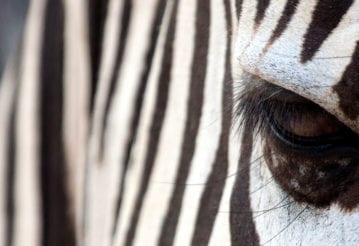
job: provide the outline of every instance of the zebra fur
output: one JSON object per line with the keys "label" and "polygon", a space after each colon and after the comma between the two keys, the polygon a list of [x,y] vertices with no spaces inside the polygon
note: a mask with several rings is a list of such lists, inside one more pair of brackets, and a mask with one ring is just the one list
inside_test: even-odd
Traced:
{"label": "zebra fur", "polygon": [[[298,201],[293,194],[289,194],[274,171],[289,155],[268,153],[268,135],[257,133],[256,110],[244,108],[251,104],[245,100],[248,85],[272,84],[279,88],[279,93],[293,92],[331,114],[355,134],[359,133],[357,96],[358,36],[359,1],[315,0],[260,1],[246,0],[160,0],[142,1],[138,0],[106,1],[37,0],[30,2],[25,28],[18,52],[8,59],[0,87],[0,115],[5,115],[0,122],[0,172],[2,183],[0,193],[0,245],[289,245],[355,245],[359,242],[356,206],[357,202],[355,185],[348,187],[345,194],[325,207]],[[297,180],[289,180],[288,185],[295,189]]]}

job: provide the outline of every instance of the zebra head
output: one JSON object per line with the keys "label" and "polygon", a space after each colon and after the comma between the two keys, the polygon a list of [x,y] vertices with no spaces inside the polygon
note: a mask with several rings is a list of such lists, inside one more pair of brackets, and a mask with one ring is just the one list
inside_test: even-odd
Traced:
{"label": "zebra head", "polygon": [[[0,227],[0,245],[129,245],[359,245],[359,239],[359,12],[359,0],[38,0],[29,1],[22,42],[15,59],[2,63],[10,51],[0,54],[0,71],[5,70],[0,85]],[[6,23],[0,23],[1,35],[7,30]],[[17,39],[13,34],[0,39]],[[0,52],[8,47],[0,43]]]}

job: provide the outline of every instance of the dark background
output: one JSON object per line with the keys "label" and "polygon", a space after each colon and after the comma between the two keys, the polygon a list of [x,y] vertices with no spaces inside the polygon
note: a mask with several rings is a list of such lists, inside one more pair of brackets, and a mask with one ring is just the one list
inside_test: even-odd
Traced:
{"label": "dark background", "polygon": [[28,8],[28,4],[29,0],[0,0],[0,76],[2,75],[6,61],[16,50],[19,46],[26,16]]}

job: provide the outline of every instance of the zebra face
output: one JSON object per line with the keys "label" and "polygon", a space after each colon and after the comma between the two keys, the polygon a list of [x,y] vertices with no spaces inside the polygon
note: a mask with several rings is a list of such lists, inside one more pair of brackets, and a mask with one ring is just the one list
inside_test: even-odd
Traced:
{"label": "zebra face", "polygon": [[[243,80],[251,84],[247,92],[258,99],[249,98],[245,100],[264,102],[259,105],[258,114],[265,118],[263,125],[269,125],[270,130],[265,135],[267,163],[283,188],[300,201],[305,201],[321,206],[328,205],[349,183],[353,183],[355,167],[358,160],[358,138],[354,131],[359,132],[359,123],[358,119],[359,109],[359,43],[357,39],[359,32],[359,23],[355,19],[359,11],[359,3],[352,1],[337,1],[328,5],[321,1],[317,3],[305,1],[277,1],[271,5],[259,2],[255,9],[249,1],[243,1],[239,25],[240,33],[236,46],[237,58],[244,70],[256,77],[243,75]],[[285,157],[276,163],[271,157],[273,152]],[[269,83],[278,85],[276,92]],[[332,13],[334,17],[328,17],[328,13]],[[345,39],[345,45],[340,44]],[[332,117],[329,112],[338,118]]]}
{"label": "zebra face", "polygon": [[[235,80],[239,87],[238,114],[243,115],[243,122],[258,131],[255,153],[251,163],[264,156],[261,167],[251,169],[251,187],[265,187],[259,192],[251,195],[251,204],[256,230],[259,235],[261,243],[266,244],[274,240],[276,245],[286,245],[288,238],[306,245],[318,245],[324,242],[328,245],[356,245],[359,240],[357,234],[359,195],[359,51],[359,1],[336,1],[332,0],[306,1],[291,0],[285,1],[257,1],[243,0],[239,5],[239,19],[234,48],[236,67],[240,69]],[[277,182],[269,182],[272,178]]]}
{"label": "zebra face", "polygon": [[[235,46],[235,58],[240,71],[235,81],[240,85],[238,108],[237,114],[242,115],[244,124],[248,124],[258,131],[256,154],[251,163],[258,162],[256,158],[264,157],[261,167],[251,171],[251,186],[266,187],[259,193],[251,195],[251,204],[257,231],[265,244],[274,238],[285,245],[288,237],[309,245],[325,242],[329,244],[341,245],[347,243],[352,244],[359,241],[357,237],[357,210],[359,203],[359,60],[359,20],[359,1],[301,1],[243,1],[241,5],[238,26],[238,35]],[[279,230],[283,235],[276,234]],[[271,183],[271,178],[277,182]],[[304,238],[305,233],[309,239]]]}

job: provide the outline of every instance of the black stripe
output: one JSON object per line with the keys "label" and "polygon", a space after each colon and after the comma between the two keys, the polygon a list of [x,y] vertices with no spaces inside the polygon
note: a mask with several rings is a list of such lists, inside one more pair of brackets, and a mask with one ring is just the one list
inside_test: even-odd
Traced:
{"label": "black stripe", "polygon": [[270,0],[257,0],[257,10],[255,18],[255,27],[257,28],[260,24],[265,15],[265,13],[270,3]]}
{"label": "black stripe", "polygon": [[222,118],[221,133],[215,158],[210,175],[208,179],[203,193],[201,199],[199,209],[196,220],[195,229],[192,240],[192,245],[208,245],[218,211],[225,185],[228,168],[228,144],[232,118],[233,97],[231,61],[231,38],[230,33],[232,28],[231,23],[231,13],[230,4],[228,1],[224,0],[227,35],[227,45],[225,70],[225,74],[223,82],[222,97]]}
{"label": "black stripe", "polygon": [[140,113],[143,105],[143,101],[149,77],[150,72],[153,64],[155,48],[158,40],[160,28],[164,14],[166,6],[167,0],[160,0],[157,5],[156,17],[152,25],[150,44],[146,57],[145,62],[145,68],[142,73],[140,81],[140,85],[137,90],[136,95],[136,102],[135,107],[133,113],[131,117],[131,127],[130,134],[127,141],[125,156],[122,162],[122,166],[121,179],[120,189],[118,199],[116,203],[116,210],[114,219],[113,230],[113,236],[116,230],[116,225],[119,218],[119,212],[121,208],[122,200],[124,191],[126,176],[129,165],[130,158],[134,142],[137,136],[138,128],[141,117]]}
{"label": "black stripe", "polygon": [[349,118],[354,121],[356,120],[359,114],[359,82],[359,41],[357,41],[356,47],[354,52],[350,63],[347,67],[341,79],[338,84],[333,87],[333,90],[338,94],[339,100],[339,105],[341,109],[345,114]]}
{"label": "black stripe", "polygon": [[288,0],[285,7],[280,19],[275,29],[272,34],[270,39],[268,45],[272,45],[282,34],[286,29],[294,14],[296,10],[299,0]]}
{"label": "black stripe", "polygon": [[15,115],[16,113],[14,109],[11,114],[10,124],[8,153],[9,153],[6,175],[6,195],[5,193],[6,201],[6,222],[5,231],[6,229],[5,238],[5,245],[11,246],[13,245],[13,241],[15,209],[14,204],[15,206],[15,199],[14,195],[15,191],[15,186],[14,182],[15,176],[15,171],[16,160],[15,158],[16,154],[16,150],[15,121],[16,123]]}
{"label": "black stripe", "polygon": [[64,7],[61,0],[48,0],[46,8],[44,36],[43,44],[41,70],[41,127],[41,186],[42,198],[43,232],[42,245],[75,245],[74,218],[71,217],[66,179],[66,167],[63,142],[63,86],[64,22]]}
{"label": "black stripe", "polygon": [[170,22],[164,47],[165,53],[162,61],[161,72],[158,85],[155,106],[155,111],[151,123],[149,140],[147,144],[148,148],[146,152],[145,166],[142,175],[139,193],[137,194],[136,201],[131,218],[130,226],[127,232],[125,245],[132,245],[137,227],[141,210],[143,205],[144,198],[147,192],[148,185],[154,164],[155,158],[157,154],[159,142],[168,101],[168,96],[171,77],[171,71],[173,55],[173,45],[175,36],[176,20],[178,1],[175,1],[171,16]]}
{"label": "black stripe", "polygon": [[187,102],[187,112],[184,136],[181,148],[181,157],[179,162],[175,184],[176,184],[174,189],[162,228],[159,243],[161,245],[172,245],[177,227],[178,221],[185,189],[184,184],[188,176],[190,166],[195,150],[195,142],[198,132],[202,110],[204,95],[204,87],[207,68],[207,59],[209,43],[210,11],[210,5],[209,0],[204,0],[200,1],[197,1],[195,28],[195,41],[194,54],[192,62],[191,80],[189,90],[189,98]]}
{"label": "black stripe", "polygon": [[235,7],[236,5],[236,10],[238,21],[240,18],[240,17],[242,10],[243,0],[236,0],[235,5],[236,3]]}
{"label": "black stripe", "polygon": [[[238,174],[231,194],[230,211],[230,221],[231,239],[232,245],[248,245],[259,246],[259,238],[256,231],[253,219],[253,216],[250,204],[249,178],[250,170],[249,166],[253,149],[253,125],[250,123],[245,123],[241,144],[240,157],[237,170],[241,170]],[[240,211],[240,213],[234,212],[232,211]]]}
{"label": "black stripe", "polygon": [[104,114],[102,122],[102,126],[100,144],[100,154],[101,160],[103,156],[105,131],[107,125],[108,115],[111,103],[116,87],[118,78],[122,63],[128,36],[128,33],[130,21],[131,18],[133,5],[132,0],[125,0],[122,12],[122,17],[120,29],[120,37],[118,51],[116,58],[113,72],[111,77],[109,90],[105,105]]}
{"label": "black stripe", "polygon": [[104,30],[104,26],[107,12],[108,4],[108,0],[89,0],[88,9],[89,13],[88,17],[89,31],[90,52],[91,58],[91,87],[90,108],[91,112],[93,111],[95,94],[97,87],[99,72],[100,61],[102,53],[102,46]]}
{"label": "black stripe", "polygon": [[16,148],[17,143],[16,140],[16,129],[18,101],[18,95],[19,87],[18,83],[20,74],[20,69],[22,57],[21,58],[22,50],[22,47],[17,51],[14,68],[15,80],[12,82],[16,83],[13,97],[13,101],[11,107],[9,121],[9,129],[8,154],[6,162],[7,164],[6,175],[5,179],[6,185],[6,189],[5,193],[6,201],[5,205],[6,209],[5,239],[5,245],[9,246],[13,246],[14,232],[14,221],[16,212],[15,207],[15,191],[16,157],[17,153]]}
{"label": "black stripe", "polygon": [[5,195],[6,199],[6,222],[5,231],[6,229],[5,236],[5,245],[9,246],[13,246],[14,232],[15,206],[15,176],[16,154],[16,136],[15,127],[17,119],[16,120],[17,103],[18,97],[17,92],[17,88],[14,97],[14,102],[12,106],[9,125],[9,133],[8,152],[8,156],[6,174],[6,191]]}
{"label": "black stripe", "polygon": [[301,54],[301,62],[305,63],[312,59],[322,44],[336,27],[337,27],[343,17],[354,2],[354,0],[319,0],[316,6],[314,11],[312,20],[304,38],[303,48]]}

